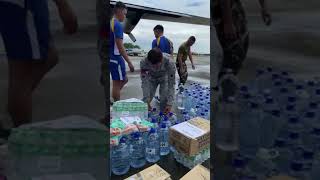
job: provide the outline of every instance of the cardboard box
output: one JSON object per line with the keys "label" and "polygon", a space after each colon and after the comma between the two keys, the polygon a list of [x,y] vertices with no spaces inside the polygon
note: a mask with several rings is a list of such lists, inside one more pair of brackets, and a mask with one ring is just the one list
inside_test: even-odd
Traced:
{"label": "cardboard box", "polygon": [[170,175],[169,173],[168,173],[159,166],[156,164],[152,166],[143,170],[140,172],[130,177],[125,179],[126,180],[171,180]]}
{"label": "cardboard box", "polygon": [[201,151],[209,147],[210,147],[210,121],[207,120],[199,117],[197,117],[188,121],[178,124],[169,128],[169,142],[178,152],[183,153],[189,156],[192,156],[197,154]]}
{"label": "cardboard box", "polygon": [[210,171],[208,169],[201,165],[198,165],[195,167],[179,180],[199,180],[197,179],[206,180],[210,180]]}

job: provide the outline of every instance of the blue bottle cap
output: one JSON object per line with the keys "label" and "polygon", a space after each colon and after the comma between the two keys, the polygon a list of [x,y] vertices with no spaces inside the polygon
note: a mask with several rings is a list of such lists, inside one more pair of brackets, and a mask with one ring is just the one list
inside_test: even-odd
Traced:
{"label": "blue bottle cap", "polygon": [[295,102],[296,101],[296,97],[290,96],[288,98],[289,103],[290,102]]}
{"label": "blue bottle cap", "polygon": [[280,73],[282,74],[281,75],[287,76],[288,74],[288,72],[284,71]]}
{"label": "blue bottle cap", "polygon": [[258,69],[256,72],[257,75],[261,75],[265,72],[261,69]]}
{"label": "blue bottle cap", "polygon": [[201,116],[204,116],[206,114],[202,113],[201,112]]}
{"label": "blue bottle cap", "polygon": [[121,137],[119,143],[126,143],[127,139],[126,137]]}
{"label": "blue bottle cap", "polygon": [[243,158],[239,157],[238,157],[234,159],[233,162],[232,161],[234,167],[239,168],[243,168],[245,165],[245,160]]}
{"label": "blue bottle cap", "polygon": [[286,110],[290,111],[294,111],[295,110],[295,106],[293,105],[288,105],[286,108]]}
{"label": "blue bottle cap", "polygon": [[161,126],[161,128],[166,128],[166,124],[164,123],[162,123]]}
{"label": "blue bottle cap", "polygon": [[168,121],[168,117],[166,116],[165,115],[163,121]]}
{"label": "blue bottle cap", "polygon": [[274,71],[273,70],[273,68],[271,67],[267,67],[267,71],[270,72]]}
{"label": "blue bottle cap", "polygon": [[318,104],[314,102],[310,102],[312,103],[309,103],[309,107],[313,109],[313,108],[317,108],[318,106]]}
{"label": "blue bottle cap", "polygon": [[155,112],[156,110],[156,108],[153,108],[152,111]]}
{"label": "blue bottle cap", "polygon": [[159,112],[159,116],[163,116],[163,112]]}
{"label": "blue bottle cap", "polygon": [[285,146],[285,139],[281,138],[277,138],[276,140],[275,138],[275,144],[274,142],[275,147],[280,147],[280,148]]}
{"label": "blue bottle cap", "polygon": [[203,110],[206,112],[209,112],[209,110],[207,109]]}
{"label": "blue bottle cap", "polygon": [[303,168],[303,166],[302,162],[297,161],[293,161],[292,163],[291,161],[291,166],[290,166],[292,170],[297,171],[301,171]]}
{"label": "blue bottle cap", "polygon": [[156,118],[152,118],[151,121],[153,123],[157,123],[157,119]]}
{"label": "blue bottle cap", "polygon": [[150,134],[157,132],[156,131],[156,129],[155,128],[151,128],[150,130]]}
{"label": "blue bottle cap", "polygon": [[286,81],[288,83],[293,83],[295,81],[291,78],[287,78]]}
{"label": "blue bottle cap", "polygon": [[139,133],[141,132],[135,132],[130,135],[134,138],[134,139],[139,138],[141,134]]}
{"label": "blue bottle cap", "polygon": [[290,132],[289,137],[291,139],[298,139],[299,137],[299,133],[295,132]]}
{"label": "blue bottle cap", "polygon": [[248,91],[248,87],[246,86],[242,86],[241,85],[240,90],[243,91],[247,92]]}
{"label": "blue bottle cap", "polygon": [[320,135],[320,128],[319,127],[315,127],[314,129],[313,127],[313,132],[312,133],[316,135]]}
{"label": "blue bottle cap", "polygon": [[300,120],[296,117],[290,117],[289,120],[290,123],[298,123],[299,121]]}
{"label": "blue bottle cap", "polygon": [[304,159],[313,159],[314,153],[311,149],[304,149],[303,155]]}
{"label": "blue bottle cap", "polygon": [[286,88],[281,88],[280,91],[282,93],[287,93],[288,91],[288,89]]}
{"label": "blue bottle cap", "polygon": [[315,117],[315,113],[313,112],[307,112],[305,116],[305,117],[310,118],[314,118]]}
{"label": "blue bottle cap", "polygon": [[280,114],[280,110],[272,110],[271,112],[273,116],[278,116],[279,118]]}
{"label": "blue bottle cap", "polygon": [[316,94],[319,95],[320,95],[320,89],[316,89]]}
{"label": "blue bottle cap", "polygon": [[313,81],[309,81],[307,82],[308,86],[315,86],[315,82]]}
{"label": "blue bottle cap", "polygon": [[256,109],[254,108],[258,108],[258,104],[253,102],[251,102],[250,105],[250,107]]}
{"label": "blue bottle cap", "polygon": [[266,104],[270,104],[274,103],[274,102],[273,98],[269,97],[267,99],[266,97],[266,102],[265,100]]}
{"label": "blue bottle cap", "polygon": [[275,83],[274,81],[274,86],[281,86],[282,85],[281,81],[276,81]]}
{"label": "blue bottle cap", "polygon": [[303,89],[303,85],[296,85],[296,89],[299,90]]}
{"label": "blue bottle cap", "polygon": [[169,112],[169,116],[173,116],[173,112]]}

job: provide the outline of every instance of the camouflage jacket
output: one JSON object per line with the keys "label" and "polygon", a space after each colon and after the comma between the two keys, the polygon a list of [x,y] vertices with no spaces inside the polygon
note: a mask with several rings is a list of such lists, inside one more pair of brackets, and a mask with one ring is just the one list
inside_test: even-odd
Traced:
{"label": "camouflage jacket", "polygon": [[174,100],[175,86],[175,75],[176,71],[175,64],[172,60],[172,59],[171,55],[164,53],[163,54],[163,60],[160,68],[158,69],[153,68],[151,63],[149,62],[147,58],[145,58],[140,61],[141,77],[142,84],[141,85],[143,93],[143,101],[146,102],[150,101],[154,97],[150,97],[150,86],[154,84],[159,84],[157,83],[163,82],[167,83],[167,105],[172,105]]}

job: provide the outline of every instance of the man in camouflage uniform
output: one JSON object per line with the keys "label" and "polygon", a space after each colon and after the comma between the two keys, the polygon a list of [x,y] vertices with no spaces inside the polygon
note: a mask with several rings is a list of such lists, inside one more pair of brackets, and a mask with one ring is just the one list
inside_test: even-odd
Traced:
{"label": "man in camouflage uniform", "polygon": [[148,103],[149,110],[152,109],[151,104],[150,104],[156,92],[158,85],[160,85],[159,91],[160,97],[160,111],[166,113],[170,112],[174,101],[175,87],[175,76],[176,70],[175,65],[171,58],[172,58],[170,54],[162,53],[159,48],[155,48],[150,50],[146,58],[145,58],[140,61],[141,77],[142,82],[141,86],[143,91],[143,101]]}
{"label": "man in camouflage uniform", "polygon": [[189,57],[192,67],[192,69],[195,69],[192,56],[191,47],[195,42],[196,40],[194,36],[191,36],[187,41],[181,44],[179,48],[177,57],[176,61],[176,65],[180,79],[180,84],[185,84],[186,80],[187,82],[188,74],[187,67],[186,63],[185,63],[188,57]]}

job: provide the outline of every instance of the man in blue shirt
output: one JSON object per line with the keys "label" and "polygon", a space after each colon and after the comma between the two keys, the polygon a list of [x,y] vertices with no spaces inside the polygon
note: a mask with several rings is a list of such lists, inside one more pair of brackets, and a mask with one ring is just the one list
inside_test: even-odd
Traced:
{"label": "man in blue shirt", "polygon": [[165,53],[173,55],[173,49],[172,42],[162,34],[164,34],[164,29],[162,25],[156,25],[153,30],[156,39],[153,40],[152,45],[152,49],[155,48],[159,48],[163,54],[164,53]]}
{"label": "man in blue shirt", "polygon": [[129,58],[126,52],[125,48],[123,44],[123,27],[121,23],[122,22],[124,21],[126,17],[127,11],[125,4],[119,1],[120,2],[117,2],[114,8],[114,15],[112,19],[111,18],[110,29],[111,27],[110,34],[110,52],[109,50],[110,58],[109,67],[113,82],[112,93],[113,100],[116,101],[120,100],[120,92],[121,90],[128,81],[128,79],[126,75],[126,68],[124,60],[126,61],[129,67],[131,72],[134,72],[134,67]]}

